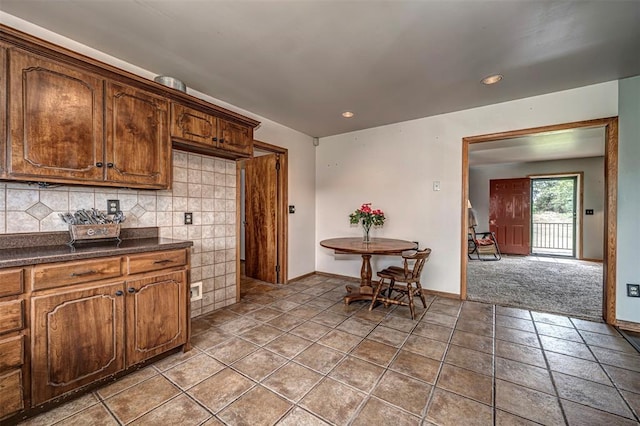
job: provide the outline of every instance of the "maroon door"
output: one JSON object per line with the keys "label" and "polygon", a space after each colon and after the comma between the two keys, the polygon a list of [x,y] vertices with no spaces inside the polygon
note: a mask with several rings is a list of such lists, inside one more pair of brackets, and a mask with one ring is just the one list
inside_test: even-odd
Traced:
{"label": "maroon door", "polygon": [[512,179],[490,180],[490,210],[489,215],[490,231],[495,232],[501,253],[526,255],[530,254],[530,195],[531,187],[529,178]]}

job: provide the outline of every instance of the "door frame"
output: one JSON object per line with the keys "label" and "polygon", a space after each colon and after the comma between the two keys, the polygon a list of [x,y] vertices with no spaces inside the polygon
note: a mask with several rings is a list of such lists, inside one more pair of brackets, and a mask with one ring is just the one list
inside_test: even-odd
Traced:
{"label": "door frame", "polygon": [[[253,140],[253,148],[279,155],[280,169],[277,186],[278,197],[277,210],[277,230],[276,234],[277,244],[277,263],[280,267],[279,277],[282,284],[288,284],[288,215],[287,211],[288,201],[288,149],[262,141],[257,140]],[[237,207],[236,222],[236,232],[239,237],[237,242],[236,253],[236,267],[237,273],[236,300],[240,302],[240,253],[241,211],[240,191],[236,191],[236,203]],[[236,183],[237,187],[245,190],[241,186],[241,168],[240,161],[236,163],[237,178]]]}
{"label": "door frame", "polygon": [[574,228],[574,257],[578,260],[583,260],[583,231],[584,191],[584,172],[579,172],[554,173],[542,174],[533,174],[526,176],[531,179],[532,186],[534,180],[549,178],[547,179],[575,178],[576,186],[574,189],[575,193],[574,207],[575,211]]}
{"label": "door frame", "polygon": [[604,238],[603,274],[604,278],[603,303],[603,317],[606,323],[616,326],[616,270],[617,248],[617,209],[618,153],[618,116],[560,124],[467,137],[462,137],[462,179],[460,252],[461,266],[460,299],[467,300],[467,238],[467,202],[469,194],[469,161],[468,157],[470,144],[489,142],[540,133],[579,128],[605,127],[605,203]]}

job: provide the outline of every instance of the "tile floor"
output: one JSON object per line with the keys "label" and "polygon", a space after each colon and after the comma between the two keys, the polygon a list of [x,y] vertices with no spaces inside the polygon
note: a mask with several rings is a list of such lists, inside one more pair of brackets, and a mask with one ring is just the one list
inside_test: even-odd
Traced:
{"label": "tile floor", "polygon": [[342,303],[345,281],[316,275],[287,286],[273,286],[249,280],[244,282],[242,302],[193,320],[193,351],[172,356],[33,419],[24,424],[105,425],[127,424],[144,425],[322,425],[327,424],[346,425],[533,425],[637,425],[640,412],[640,354],[612,328],[603,324],[517,309],[428,296],[428,309],[419,309],[418,320],[410,321],[407,307],[378,307],[371,312],[363,301],[346,306]]}

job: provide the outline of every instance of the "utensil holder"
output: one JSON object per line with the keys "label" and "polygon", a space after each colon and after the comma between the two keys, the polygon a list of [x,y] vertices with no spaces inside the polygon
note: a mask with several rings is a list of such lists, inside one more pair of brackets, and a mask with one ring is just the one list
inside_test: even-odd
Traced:
{"label": "utensil holder", "polygon": [[116,239],[120,243],[121,241],[120,236],[120,224],[88,224],[86,225],[69,225],[71,240],[68,245],[73,246],[73,244],[79,241],[111,239]]}

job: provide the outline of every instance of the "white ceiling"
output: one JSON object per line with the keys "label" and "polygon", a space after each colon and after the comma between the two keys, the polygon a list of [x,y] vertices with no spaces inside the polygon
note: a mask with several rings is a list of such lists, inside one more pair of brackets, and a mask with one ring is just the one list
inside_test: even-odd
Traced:
{"label": "white ceiling", "polygon": [[[554,1],[522,0],[500,1],[470,0],[418,1],[200,0],[0,0],[1,10],[158,74],[169,75],[184,81],[189,87],[310,135],[320,137],[608,81],[640,74],[640,1]],[[504,74],[504,81],[490,88],[479,83],[483,77],[498,72]],[[339,115],[346,110],[355,111],[355,117],[348,120]]]}
{"label": "white ceiling", "polygon": [[508,139],[483,143],[469,144],[469,167],[500,163],[512,163],[544,161],[605,156],[605,127],[597,128],[582,128],[543,133]]}

